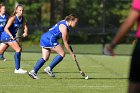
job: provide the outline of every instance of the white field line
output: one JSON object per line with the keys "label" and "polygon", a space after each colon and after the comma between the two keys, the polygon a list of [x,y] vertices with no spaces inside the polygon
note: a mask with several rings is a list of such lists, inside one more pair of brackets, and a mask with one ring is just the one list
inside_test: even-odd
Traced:
{"label": "white field line", "polygon": [[26,86],[30,87],[32,85],[0,85],[2,87],[21,87]]}
{"label": "white field line", "polygon": [[[88,68],[102,68],[102,66],[88,66]],[[80,65],[81,68],[87,67],[86,66],[82,66]],[[68,67],[59,67],[59,68],[68,68]],[[70,67],[69,68],[70,68]]]}
{"label": "white field line", "polygon": [[71,86],[69,87],[80,88],[115,88],[115,86],[102,85],[100,86]]}
{"label": "white field line", "polygon": [[[88,86],[84,85],[86,86],[68,86],[66,87],[73,88],[94,88],[92,89],[97,88],[116,88],[116,86],[112,86],[104,85],[98,86],[100,85],[96,86],[97,85],[93,86]],[[24,86],[28,87],[27,86],[30,87],[32,86],[30,85],[0,85],[0,87],[24,87],[22,86],[26,87]]]}

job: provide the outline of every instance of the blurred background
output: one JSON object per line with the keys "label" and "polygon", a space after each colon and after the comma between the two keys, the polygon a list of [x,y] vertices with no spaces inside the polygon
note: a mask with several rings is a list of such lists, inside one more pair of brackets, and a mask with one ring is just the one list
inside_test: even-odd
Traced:
{"label": "blurred background", "polygon": [[[22,40],[24,46],[28,46],[30,47],[35,45],[35,46],[39,47],[39,41],[41,36],[44,32],[48,31],[49,28],[57,22],[64,19],[65,17],[66,16],[72,13],[75,13],[79,18],[79,22],[77,27],[70,32],[70,40],[71,44],[76,45],[79,47],[83,47],[83,53],[96,53],[96,52],[92,50],[98,50],[99,49],[98,53],[101,53],[102,46],[107,43],[111,42],[112,39],[116,33],[120,24],[124,21],[127,16],[131,6],[131,0],[1,0],[1,2],[5,4],[7,8],[7,13],[10,15],[13,11],[16,5],[18,4],[22,4],[25,6],[25,10],[24,15],[26,19],[29,29],[29,36],[26,38]],[[134,33],[136,29],[135,26],[131,30],[121,42],[121,44],[133,44],[135,41]],[[85,52],[84,50],[88,48],[88,46],[93,48],[95,44],[96,45],[98,46],[93,49],[92,48],[88,51],[88,50]],[[32,47],[30,50],[33,49]],[[59,41],[62,42],[62,40]],[[34,50],[37,51],[37,49]],[[82,51],[82,50],[78,50],[81,51]]]}
{"label": "blurred background", "polygon": [[[72,13],[77,14],[79,18],[79,22],[76,28],[72,29],[69,34],[70,42],[75,53],[81,68],[90,78],[88,81],[83,79],[79,73],[75,63],[70,56],[66,50],[66,54],[67,53],[65,58],[61,64],[53,70],[56,74],[56,78],[47,77],[43,71],[43,70],[53,59],[56,54],[52,53],[48,61],[42,68],[38,73],[40,79],[34,81],[26,75],[16,75],[13,73],[14,67],[14,61],[13,57],[14,53],[12,49],[8,48],[4,55],[7,60],[6,62],[0,61],[0,93],[126,93],[128,85],[128,78],[130,61],[131,50],[133,49],[135,41],[136,41],[135,37],[136,25],[134,26],[120,43],[115,49],[116,56],[113,57],[104,55],[102,51],[104,46],[111,42],[112,38],[114,37],[117,32],[119,27],[124,21],[127,16],[131,6],[131,0],[0,0],[0,3],[4,3],[6,6],[8,14],[11,15],[14,9],[17,4],[23,4],[25,7],[24,15],[28,25],[29,31],[29,36],[21,40],[21,45],[23,49],[21,61],[22,61],[22,68],[29,71],[34,67],[35,63],[41,56],[41,49],[39,43],[40,38],[43,33],[47,32],[49,28],[57,22],[64,19],[68,15]],[[24,30],[20,29],[18,35],[20,36]],[[62,40],[58,41],[62,44]]]}

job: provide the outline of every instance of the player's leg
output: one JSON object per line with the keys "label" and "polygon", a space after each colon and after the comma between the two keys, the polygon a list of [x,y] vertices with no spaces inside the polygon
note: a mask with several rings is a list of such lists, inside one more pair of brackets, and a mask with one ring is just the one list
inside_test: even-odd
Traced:
{"label": "player's leg", "polygon": [[4,58],[4,53],[8,47],[10,45],[3,43],[1,43],[0,46],[0,60],[6,61],[5,56]]}
{"label": "player's leg", "polygon": [[139,38],[134,49],[132,56],[130,67],[130,71],[129,82],[128,93],[140,93],[140,57],[139,59],[140,51],[140,40]]}
{"label": "player's leg", "polygon": [[50,66],[51,70],[64,58],[65,54],[65,53],[61,45],[59,43],[59,45],[51,49],[54,51],[58,54],[53,60],[49,66]]}
{"label": "player's leg", "polygon": [[128,93],[140,93],[140,83],[135,83],[137,82],[133,83],[135,82],[129,82],[128,91]]}
{"label": "player's leg", "polygon": [[8,42],[8,45],[14,50],[15,50],[14,58],[15,60],[15,72],[13,73],[25,74],[27,71],[20,68],[21,54],[21,48],[17,41],[12,41],[14,42]]}
{"label": "player's leg", "polygon": [[49,58],[51,50],[47,48],[45,49],[46,48],[42,48],[42,58],[39,59],[36,64],[34,68],[35,73],[39,72],[38,71],[44,64]]}
{"label": "player's leg", "polygon": [[34,67],[34,69],[29,72],[29,76],[33,78],[34,79],[38,79],[37,73],[38,71],[44,64],[49,58],[51,50],[48,48],[42,48],[42,58],[39,59]]}
{"label": "player's leg", "polygon": [[48,67],[47,66],[44,70],[49,76],[54,77],[55,77],[55,76],[52,71],[55,66],[64,58],[65,54],[65,53],[61,45],[60,44],[55,47],[51,49],[57,53],[59,54],[53,59],[53,60]]}

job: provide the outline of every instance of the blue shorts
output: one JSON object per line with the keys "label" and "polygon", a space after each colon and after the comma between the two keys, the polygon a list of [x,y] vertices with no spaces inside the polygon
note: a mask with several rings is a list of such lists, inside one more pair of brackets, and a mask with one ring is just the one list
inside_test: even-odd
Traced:
{"label": "blue shorts", "polygon": [[53,48],[57,46],[58,44],[59,46],[59,43],[55,37],[55,36],[50,33],[46,33],[44,34],[43,34],[40,40],[40,46],[44,48]]}
{"label": "blue shorts", "polygon": [[9,42],[13,42],[17,40],[12,40],[10,36],[4,32],[2,32],[1,35],[1,42],[7,44]]}

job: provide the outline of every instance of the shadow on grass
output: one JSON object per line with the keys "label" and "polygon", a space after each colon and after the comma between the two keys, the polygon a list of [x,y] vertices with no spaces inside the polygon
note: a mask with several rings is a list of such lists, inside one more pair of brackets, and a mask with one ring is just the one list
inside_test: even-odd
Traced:
{"label": "shadow on grass", "polygon": [[[81,73],[79,72],[55,72],[54,70],[54,73]],[[85,74],[88,73],[95,73],[93,72],[84,72]],[[41,72],[39,73],[44,74],[46,72]]]}
{"label": "shadow on grass", "polygon": [[[94,77],[96,78],[92,77],[90,77],[90,75],[88,80],[128,80],[128,78],[122,77],[102,77],[100,78],[96,77],[98,78]],[[48,78],[41,78],[44,79],[81,79],[81,80],[86,78],[81,76],[82,77],[56,77],[58,76],[54,77],[49,77],[48,75]],[[79,72],[54,72],[57,73],[75,73],[79,74]],[[41,72],[40,74],[47,74],[45,72]],[[92,72],[85,72],[88,73],[94,73]]]}
{"label": "shadow on grass", "polygon": [[[87,80],[128,80],[128,78],[90,78]],[[82,80],[86,78],[82,77],[84,78],[80,77],[82,78],[76,77],[78,78],[74,77],[69,77],[71,78],[66,77],[62,78],[63,77],[51,77],[47,78],[40,78],[43,79],[77,79]]]}
{"label": "shadow on grass", "polygon": [[0,72],[4,72],[8,69],[6,68],[2,68],[1,66],[0,71]]}

